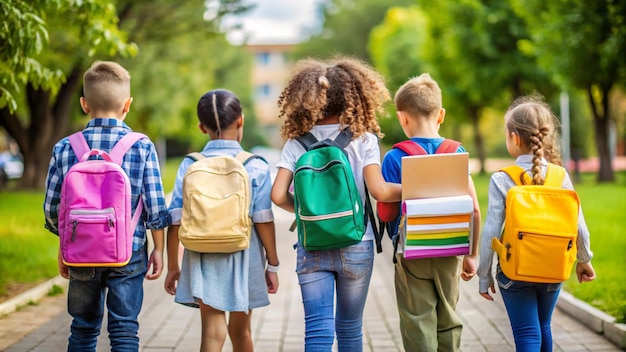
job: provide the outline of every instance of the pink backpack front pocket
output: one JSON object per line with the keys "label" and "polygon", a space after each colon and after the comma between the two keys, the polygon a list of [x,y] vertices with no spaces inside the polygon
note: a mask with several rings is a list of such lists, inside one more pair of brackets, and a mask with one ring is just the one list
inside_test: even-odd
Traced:
{"label": "pink backpack front pocket", "polygon": [[[66,230],[70,235],[64,237],[65,244],[64,249],[63,256],[66,262],[71,263],[80,263],[85,266],[89,266],[99,263],[114,263],[126,260],[119,250],[118,236],[116,222],[115,211],[113,207],[104,209],[75,209],[70,211]],[[100,235],[97,237],[93,236],[94,232]]]}

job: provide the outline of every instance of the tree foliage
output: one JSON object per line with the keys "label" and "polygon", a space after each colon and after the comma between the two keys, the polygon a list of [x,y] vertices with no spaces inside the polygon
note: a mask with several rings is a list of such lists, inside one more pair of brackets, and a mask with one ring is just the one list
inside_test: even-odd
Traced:
{"label": "tree foliage", "polygon": [[[387,78],[387,84],[390,91],[394,92],[409,79],[425,72],[430,72],[434,70],[429,57],[430,50],[434,45],[431,41],[430,23],[428,18],[422,10],[415,6],[413,7],[394,7],[389,9],[382,23],[371,30],[368,46],[373,65]],[[385,134],[384,143],[393,144],[406,138],[398,122],[395,118],[381,120],[381,127]],[[389,107],[389,116],[395,116],[393,107]]]}
{"label": "tree foliage", "polygon": [[[5,89],[12,93],[17,103],[17,110],[9,103],[0,109],[0,124],[18,144],[24,157],[25,167],[21,182],[23,187],[39,189],[43,186],[52,145],[74,128],[71,117],[82,115],[77,104],[83,71],[94,61],[111,59],[124,62],[131,71],[131,75],[139,83],[152,84],[148,87],[134,88],[133,93],[136,97],[146,89],[151,92],[164,91],[163,95],[155,94],[149,99],[138,99],[135,112],[148,133],[157,136],[167,135],[170,130],[162,127],[181,115],[166,108],[173,102],[162,97],[171,95],[183,104],[188,103],[175,94],[177,88],[186,87],[183,83],[191,77],[198,77],[198,65],[187,71],[177,66],[158,63],[172,57],[174,62],[184,66],[185,57],[196,57],[195,62],[214,56],[211,52],[201,52],[198,45],[206,45],[208,38],[216,38],[219,20],[224,13],[243,10],[239,0],[204,1],[198,0],[175,3],[163,0],[124,0],[40,1],[29,7],[20,1],[1,0],[3,13],[9,13],[7,9],[17,9],[25,13],[31,13],[38,18],[40,38],[47,31],[50,45],[35,45],[35,50],[30,49],[32,32],[20,31],[20,21],[6,23],[10,33],[1,38],[27,44],[26,49],[14,49],[18,56],[26,56],[25,62],[37,61],[41,68],[49,67],[54,76],[34,70],[32,74],[27,73],[28,67],[11,65],[10,56],[2,56],[1,67],[13,67],[16,85]],[[153,61],[143,61],[141,68],[132,66],[135,61],[127,58],[141,52],[136,49],[146,45],[146,54],[141,58],[151,58]],[[185,95],[195,106],[198,96]],[[208,64],[202,68],[210,73],[215,68]],[[151,74],[153,79],[142,79],[142,74]],[[169,119],[156,112],[170,113]],[[3,78],[2,84],[13,81]],[[178,85],[169,85],[178,78]],[[172,45],[176,42],[186,44],[182,46]],[[157,116],[153,125],[151,116]],[[214,48],[220,52],[228,50]],[[152,104],[142,106],[143,102]],[[154,73],[150,68],[158,69]]]}
{"label": "tree foliage", "polygon": [[300,45],[294,54],[294,58],[310,57],[319,57],[326,58],[337,54],[350,55],[371,62],[367,47],[370,30],[383,20],[388,9],[393,6],[407,6],[414,3],[414,0],[398,0],[391,2],[384,0],[329,0],[324,2],[322,11],[323,21],[323,30],[319,33],[312,35],[310,39]]}
{"label": "tree foliage", "polygon": [[617,85],[623,85],[626,80],[626,24],[626,1],[594,1],[574,0],[552,1],[530,0],[512,0],[518,14],[523,17],[532,36],[524,43],[523,48],[537,56],[542,67],[551,72],[564,89],[581,89],[585,91],[593,114],[594,126],[596,137],[596,147],[600,160],[599,181],[612,181],[614,177],[609,146],[609,122],[612,118],[609,100],[611,93]]}
{"label": "tree foliage", "polygon": [[[374,32],[370,46],[377,57],[383,55],[388,58],[395,57],[395,61],[385,69],[391,82],[402,82],[409,78],[404,71],[407,67],[417,71],[414,75],[428,71],[442,88],[448,124],[459,125],[469,120],[473,128],[473,151],[481,162],[483,172],[486,155],[480,124],[484,109],[488,107],[504,108],[512,98],[537,89],[548,96],[555,92],[545,72],[538,69],[533,56],[518,49],[518,43],[528,37],[524,24],[507,2],[484,0],[468,0],[460,2],[449,0],[435,2],[424,2],[413,8],[391,10],[383,24],[376,31],[392,33],[386,37],[380,37]],[[399,19],[395,19],[394,12],[405,14]],[[401,30],[391,31],[393,27]],[[452,136],[459,136],[457,131]]]}
{"label": "tree foliage", "polygon": [[83,47],[88,47],[90,56],[103,52],[112,55],[133,55],[136,51],[136,47],[125,42],[122,33],[117,29],[114,7],[107,2],[99,0],[88,0],[76,2],[59,0],[43,1],[1,0],[0,5],[0,21],[2,28],[0,32],[0,45],[3,49],[0,53],[0,108],[7,108],[12,114],[18,107],[18,95],[22,93],[22,87],[28,84],[35,88],[57,93],[66,78],[62,70],[49,65],[45,55],[49,39],[47,21],[49,17],[53,18],[60,15],[66,19],[71,18],[71,23],[81,30]]}

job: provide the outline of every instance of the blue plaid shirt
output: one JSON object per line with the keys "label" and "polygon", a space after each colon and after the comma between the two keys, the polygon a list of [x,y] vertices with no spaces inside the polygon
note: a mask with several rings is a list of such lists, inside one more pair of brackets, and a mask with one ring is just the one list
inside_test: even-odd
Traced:
{"label": "blue plaid shirt", "polygon": [[[144,207],[142,216],[135,231],[133,241],[133,251],[138,250],[146,243],[146,228],[153,229],[162,229],[168,226],[170,222],[165,200],[156,150],[152,142],[146,138],[139,140],[125,155],[121,167],[128,174],[131,184],[132,194],[132,207],[134,212],[141,194]],[[46,221],[45,228],[58,235],[58,214],[62,182],[70,167],[78,162],[67,137],[61,140],[54,146],[50,162],[46,184],[46,193],[43,207]],[[83,132],[89,146],[93,149],[98,149],[110,152],[115,143],[131,130],[122,120],[105,118],[93,118],[87,125]]]}

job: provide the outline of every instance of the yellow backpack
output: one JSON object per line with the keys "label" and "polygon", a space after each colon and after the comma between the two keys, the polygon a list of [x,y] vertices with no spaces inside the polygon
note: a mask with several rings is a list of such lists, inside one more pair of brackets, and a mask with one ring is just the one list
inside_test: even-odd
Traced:
{"label": "yellow backpack", "polygon": [[499,257],[499,263],[504,275],[513,280],[544,283],[555,283],[567,280],[570,276],[577,252],[576,242],[578,229],[579,197],[575,191],[563,189],[562,185],[566,170],[555,164],[548,164],[544,185],[532,185],[530,176],[521,167],[514,165],[503,169],[517,184],[508,191],[506,198],[505,222],[501,239],[493,238],[491,246]]}

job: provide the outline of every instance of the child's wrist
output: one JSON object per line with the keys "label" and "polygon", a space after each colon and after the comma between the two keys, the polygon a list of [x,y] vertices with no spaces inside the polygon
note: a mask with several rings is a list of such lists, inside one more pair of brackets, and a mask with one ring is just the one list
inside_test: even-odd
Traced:
{"label": "child's wrist", "polygon": [[277,273],[279,271],[280,265],[279,263],[275,265],[273,265],[268,262],[267,264],[266,271],[269,272]]}

